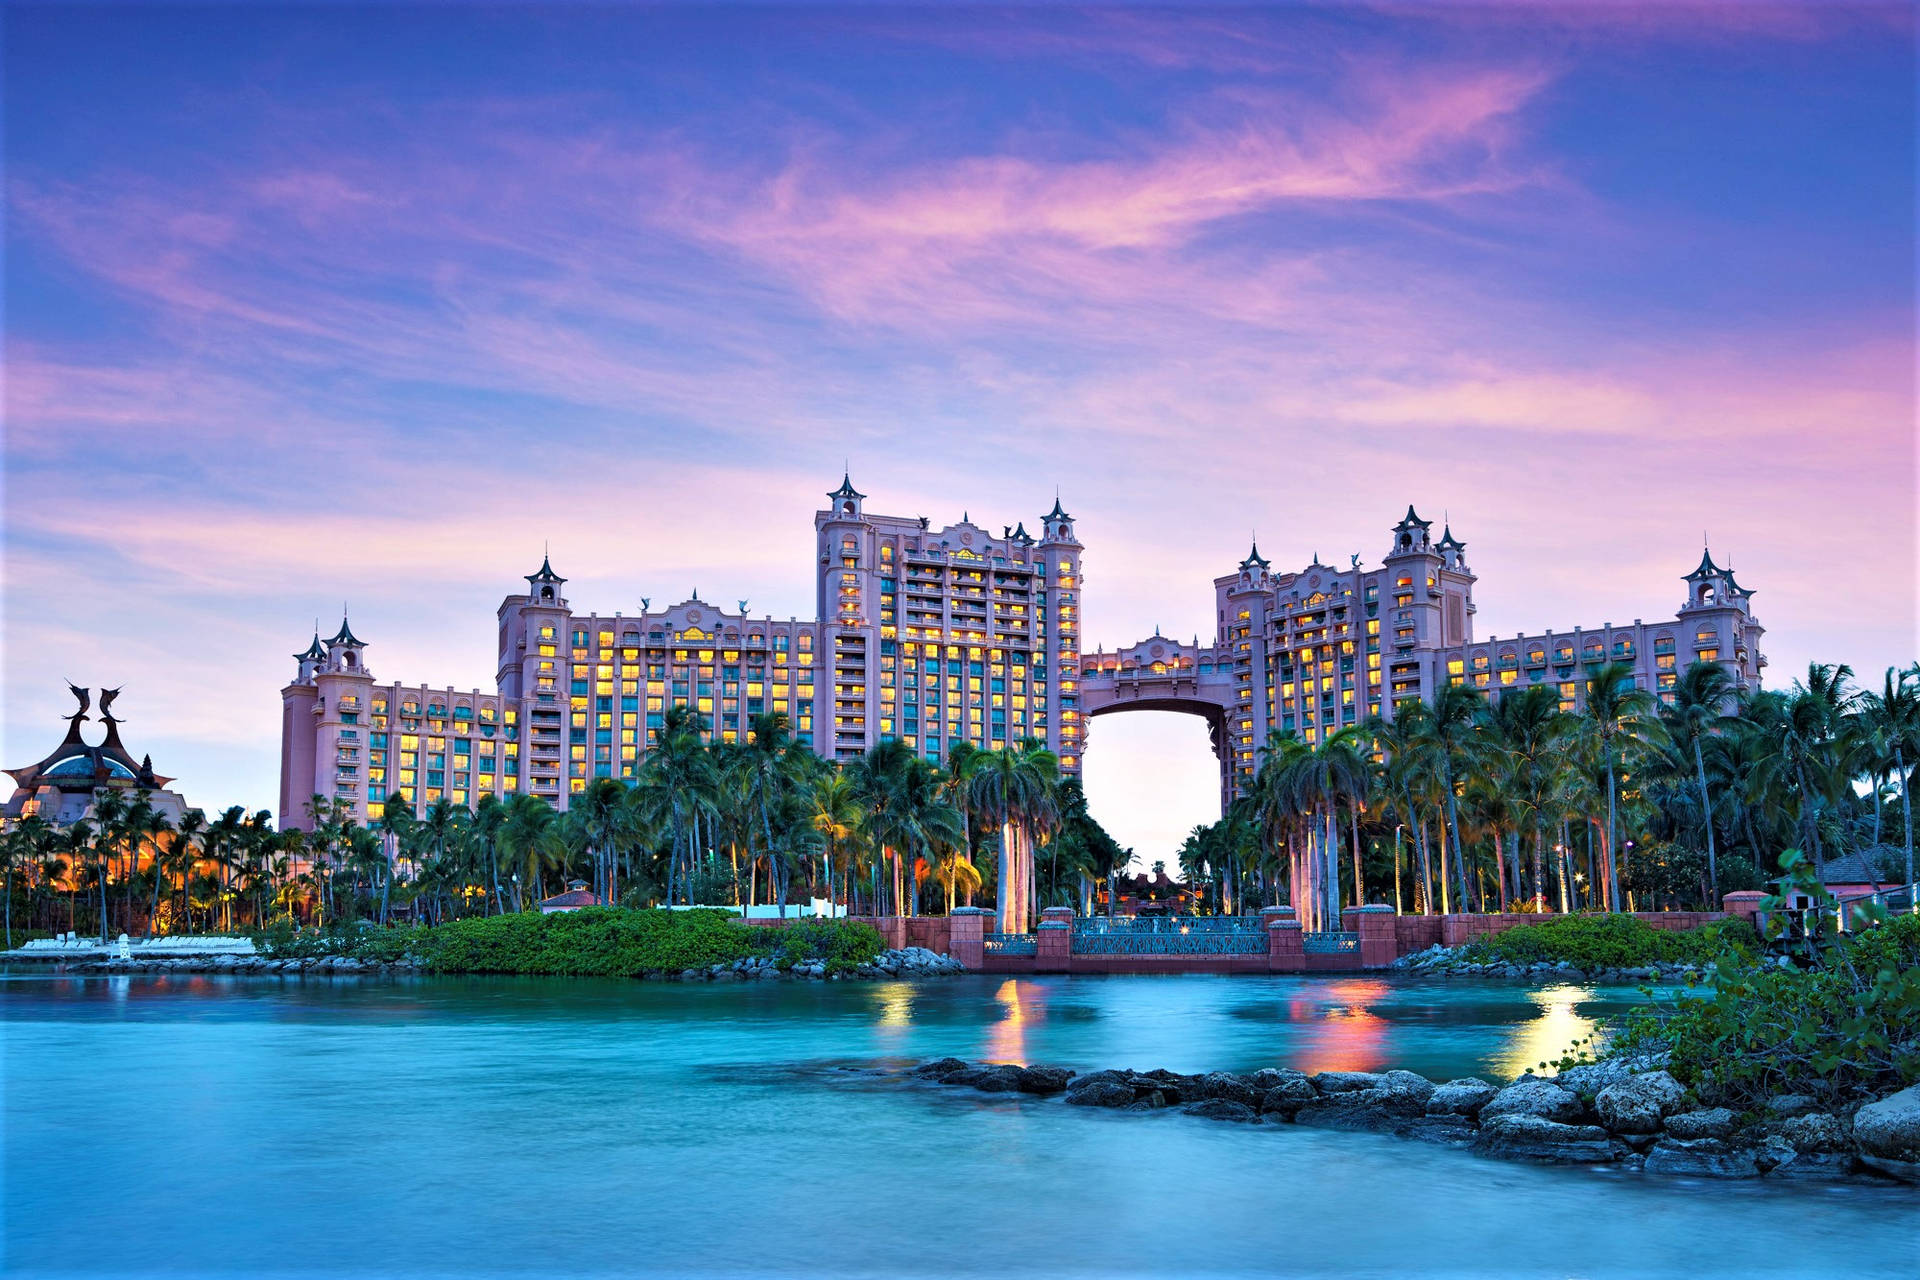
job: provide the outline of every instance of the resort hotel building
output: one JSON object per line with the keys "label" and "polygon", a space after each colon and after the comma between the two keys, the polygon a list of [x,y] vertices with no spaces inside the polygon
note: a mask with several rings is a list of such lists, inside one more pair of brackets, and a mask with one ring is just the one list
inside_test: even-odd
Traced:
{"label": "resort hotel building", "polygon": [[990,750],[1039,738],[1077,775],[1091,717],[1129,710],[1175,710],[1207,718],[1225,799],[1254,774],[1259,747],[1276,728],[1311,742],[1450,683],[1469,684],[1496,698],[1507,689],[1550,683],[1568,710],[1580,707],[1585,672],[1609,661],[1631,663],[1636,684],[1664,695],[1694,660],[1723,662],[1741,686],[1758,686],[1763,660],[1749,592],[1704,554],[1676,614],[1655,622],[1476,640],[1472,628],[1474,575],[1449,528],[1438,541],[1410,507],[1379,567],[1312,565],[1277,574],[1255,548],[1233,573],[1214,579],[1215,637],[1206,646],[1155,636],[1115,651],[1081,649],[1082,545],[1058,500],[1030,535],[1023,522],[995,534],[967,520],[934,530],[927,518],[872,515],[847,479],[815,516],[816,615],[811,620],[752,617],[697,598],[632,614],[576,614],[548,561],[498,607],[498,661],[493,692],[375,681],[362,643],[347,624],[295,655],[295,678],[282,690],[281,826],[307,827],[312,796],[321,796],[363,822],[379,818],[385,796],[399,791],[420,808],[442,798],[469,807],[486,795],[537,794],[561,808],[593,778],[632,779],[675,705],[697,710],[712,741],[746,741],[755,714],[785,713],[797,738],[828,759],[851,760],[890,737],[937,761],[956,738]]}

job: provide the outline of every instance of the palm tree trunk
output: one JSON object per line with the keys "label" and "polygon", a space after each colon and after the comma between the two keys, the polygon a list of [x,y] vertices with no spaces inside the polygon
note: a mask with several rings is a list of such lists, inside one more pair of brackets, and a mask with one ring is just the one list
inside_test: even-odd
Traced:
{"label": "palm tree trunk", "polygon": [[1357,821],[1357,805],[1349,805],[1351,856],[1354,880],[1354,906],[1365,906],[1363,871]]}
{"label": "palm tree trunk", "polygon": [[[1435,882],[1433,872],[1431,850],[1426,819],[1423,815],[1417,826],[1417,842],[1421,866],[1422,882],[1421,886],[1425,913],[1432,914],[1435,899],[1434,892]],[[1447,898],[1443,849],[1440,885],[1440,914],[1447,914],[1449,904]]]}
{"label": "palm tree trunk", "polygon": [[1603,850],[1607,870],[1610,900],[1609,911],[1620,911],[1620,886],[1616,856],[1617,842],[1617,787],[1612,752],[1609,744],[1606,761],[1608,796],[1608,825]]}
{"label": "palm tree trunk", "polygon": [[[1900,776],[1905,836],[1905,870],[1907,885],[1912,886],[1915,882],[1913,824],[1909,792],[1909,776],[1904,762],[1902,748],[1897,745],[1895,751],[1896,770]],[[1920,893],[1915,893],[1915,897],[1920,899]],[[1914,904],[1920,908],[1920,901]]]}
{"label": "palm tree trunk", "polygon": [[[1693,743],[1697,776],[1701,794],[1703,824],[1705,828],[1709,884],[1708,909],[1717,906],[1718,888],[1716,848],[1711,796],[1704,767],[1704,759],[1699,737],[1696,733]],[[1876,792],[1876,845],[1878,841],[1879,806]]]}

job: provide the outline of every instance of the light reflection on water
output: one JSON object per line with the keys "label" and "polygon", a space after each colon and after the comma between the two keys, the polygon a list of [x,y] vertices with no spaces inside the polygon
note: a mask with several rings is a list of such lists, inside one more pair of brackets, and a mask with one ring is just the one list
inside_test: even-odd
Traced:
{"label": "light reflection on water", "polygon": [[1901,1274],[1900,1260],[1859,1249],[1914,1203],[1904,1192],[1687,1185],[1613,1174],[1520,1167],[1372,1135],[1210,1124],[1186,1116],[1093,1114],[1052,1101],[881,1082],[839,1067],[940,1057],[1181,1070],[1407,1067],[1435,1078],[1510,1074],[1623,1008],[1630,990],[1364,978],[963,978],[923,984],[679,984],[455,978],[416,981],[54,978],[0,973],[0,1065],[4,1065],[4,1254],[8,1275],[264,1275],[892,1275],[1664,1275],[1683,1257],[1688,1275],[1812,1275],[1844,1256],[1851,1276]]}

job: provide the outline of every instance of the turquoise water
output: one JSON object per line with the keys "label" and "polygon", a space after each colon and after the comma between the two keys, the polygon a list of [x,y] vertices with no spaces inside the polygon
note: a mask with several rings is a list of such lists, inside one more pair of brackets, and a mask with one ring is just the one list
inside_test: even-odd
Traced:
{"label": "turquoise water", "polygon": [[1409,1067],[1435,1077],[1516,1072],[1622,1006],[1628,991],[1341,978],[958,979],[926,984],[659,984],[593,980],[66,978],[16,970],[0,981],[0,1031],[4,1031],[4,1272],[21,1276],[496,1275],[903,1276],[1910,1275],[1915,1198],[1897,1190],[1680,1183],[1614,1173],[1515,1166],[1385,1137],[1082,1111],[1051,1102],[887,1082],[840,1069],[938,1056],[1181,1069]]}

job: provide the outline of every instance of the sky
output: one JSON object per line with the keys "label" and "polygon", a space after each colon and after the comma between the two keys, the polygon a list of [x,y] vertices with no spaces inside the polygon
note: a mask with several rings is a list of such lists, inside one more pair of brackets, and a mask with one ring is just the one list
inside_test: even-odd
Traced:
{"label": "sky", "polygon": [[[378,678],[491,688],[495,606],[550,549],[576,609],[610,613],[689,594],[811,617],[812,514],[848,466],[873,511],[1032,526],[1059,493],[1084,543],[1086,645],[1211,632],[1211,584],[1258,542],[1277,569],[1379,556],[1409,502],[1469,543],[1481,636],[1672,615],[1703,542],[1752,589],[1775,687],[1817,659],[1878,673],[1915,659],[1915,29],[1907,6],[1397,4],[1256,7],[25,6],[0,7],[4,31],[4,761],[27,765],[59,739],[67,682],[124,686],[125,740],[204,808],[275,803],[281,690],[316,622],[330,634],[346,604]],[[1085,769],[1094,814],[1147,861],[1217,814],[1217,778],[1199,719],[1139,713],[1094,721]]]}

